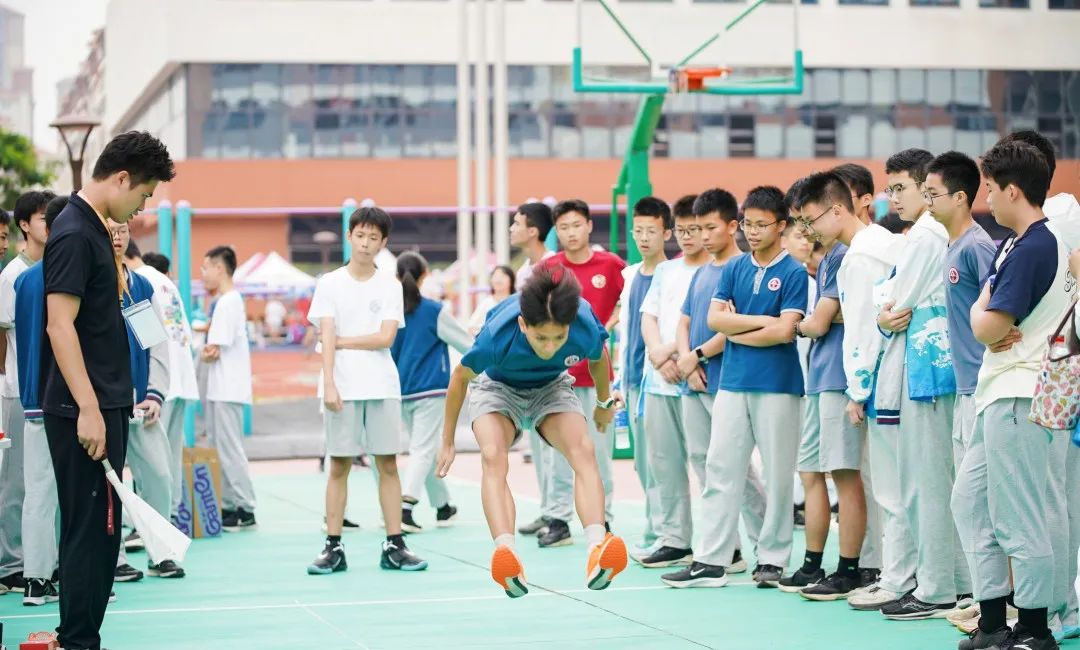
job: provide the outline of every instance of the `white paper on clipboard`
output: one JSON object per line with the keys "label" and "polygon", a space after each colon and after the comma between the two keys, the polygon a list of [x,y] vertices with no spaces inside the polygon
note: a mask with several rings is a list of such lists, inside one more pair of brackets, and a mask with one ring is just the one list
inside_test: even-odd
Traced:
{"label": "white paper on clipboard", "polygon": [[144,351],[164,342],[168,337],[164,327],[153,308],[150,300],[143,300],[122,310],[123,315],[140,346]]}

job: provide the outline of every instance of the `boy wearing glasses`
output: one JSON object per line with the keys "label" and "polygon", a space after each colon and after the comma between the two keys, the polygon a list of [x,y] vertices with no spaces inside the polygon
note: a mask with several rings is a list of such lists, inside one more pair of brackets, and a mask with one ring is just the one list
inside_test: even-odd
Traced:
{"label": "boy wearing glasses", "polygon": [[[873,316],[874,286],[889,276],[906,244],[905,237],[893,234],[878,224],[867,225],[856,216],[850,190],[838,174],[827,172],[808,176],[802,188],[801,225],[827,249],[837,242],[849,247],[837,272],[838,297],[844,320],[843,365],[849,401],[846,408],[849,421],[860,425],[866,418],[866,406],[872,395],[878,371],[878,364],[884,341]],[[895,440],[895,435],[882,436],[883,428],[873,418],[868,422],[871,466],[875,477],[875,497],[884,515],[883,565],[880,582],[848,594],[848,603],[855,609],[879,609],[883,603],[898,599],[905,591],[914,587],[914,557],[908,550],[910,541],[900,524],[902,520],[894,455],[888,453]],[[887,472],[878,470],[885,459],[895,468]]]}
{"label": "boy wearing glasses", "polygon": [[776,587],[790,558],[793,530],[791,477],[794,473],[799,434],[800,399],[803,393],[803,380],[795,343],[795,327],[807,310],[808,275],[802,265],[783,251],[780,238],[788,222],[783,192],[774,187],[755,187],[744,202],[743,228],[752,251],[725,264],[707,316],[709,327],[727,337],[713,414],[711,437],[706,460],[706,484],[703,493],[704,548],[686,573],[666,576],[666,581],[684,577],[686,582],[708,578],[707,586],[723,586],[728,581],[723,565],[729,562],[735,550],[735,538],[753,449],[757,445],[763,461],[766,496],[765,516],[757,548],[758,564],[752,576],[759,587]]}
{"label": "boy wearing glasses", "polygon": [[897,472],[901,511],[915,553],[916,589],[882,608],[882,615],[895,621],[945,617],[970,591],[970,580],[957,552],[959,544],[948,503],[955,473],[952,434],[956,386],[948,328],[943,273],[949,238],[947,230],[930,214],[923,186],[927,166],[934,157],[923,149],[909,149],[893,155],[885,164],[893,205],[902,219],[915,222],[907,236],[908,244],[897,263],[893,278],[880,290],[885,303],[877,321],[887,338],[874,402],[880,423],[897,427],[887,434],[895,438],[895,464],[884,470]]}

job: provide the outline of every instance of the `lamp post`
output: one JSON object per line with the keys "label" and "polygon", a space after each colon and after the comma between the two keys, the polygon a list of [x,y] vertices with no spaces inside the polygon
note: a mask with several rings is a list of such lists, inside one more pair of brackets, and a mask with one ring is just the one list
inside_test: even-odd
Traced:
{"label": "lamp post", "polygon": [[99,121],[89,115],[71,115],[57,119],[49,125],[58,130],[67,149],[69,162],[71,166],[72,174],[73,191],[79,191],[82,186],[82,174],[83,158],[90,134],[94,128],[100,125]]}

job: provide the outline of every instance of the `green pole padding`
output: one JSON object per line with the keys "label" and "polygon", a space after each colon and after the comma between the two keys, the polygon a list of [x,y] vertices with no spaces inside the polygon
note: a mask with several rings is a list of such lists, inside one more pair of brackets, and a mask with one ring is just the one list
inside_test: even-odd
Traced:
{"label": "green pole padding", "polygon": [[157,208],[158,226],[158,249],[160,253],[170,260],[174,260],[173,249],[173,211],[172,204],[166,200],[159,203]]}

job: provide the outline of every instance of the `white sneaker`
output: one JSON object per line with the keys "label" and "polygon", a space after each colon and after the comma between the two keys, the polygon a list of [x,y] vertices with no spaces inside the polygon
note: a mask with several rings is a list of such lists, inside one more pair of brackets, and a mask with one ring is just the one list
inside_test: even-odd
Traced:
{"label": "white sneaker", "polygon": [[726,574],[735,574],[746,573],[748,566],[739,549],[736,549],[733,556],[732,563],[724,567]]}
{"label": "white sneaker", "polygon": [[861,611],[875,611],[879,610],[884,606],[900,599],[904,595],[899,593],[894,592],[881,588],[878,583],[869,587],[862,588],[850,593],[847,600],[849,605],[854,609]]}
{"label": "white sneaker", "polygon": [[959,608],[950,613],[946,616],[946,620],[955,626],[959,626],[963,622],[973,618],[977,618],[980,614],[980,608],[978,604],[976,604],[963,608]]}

